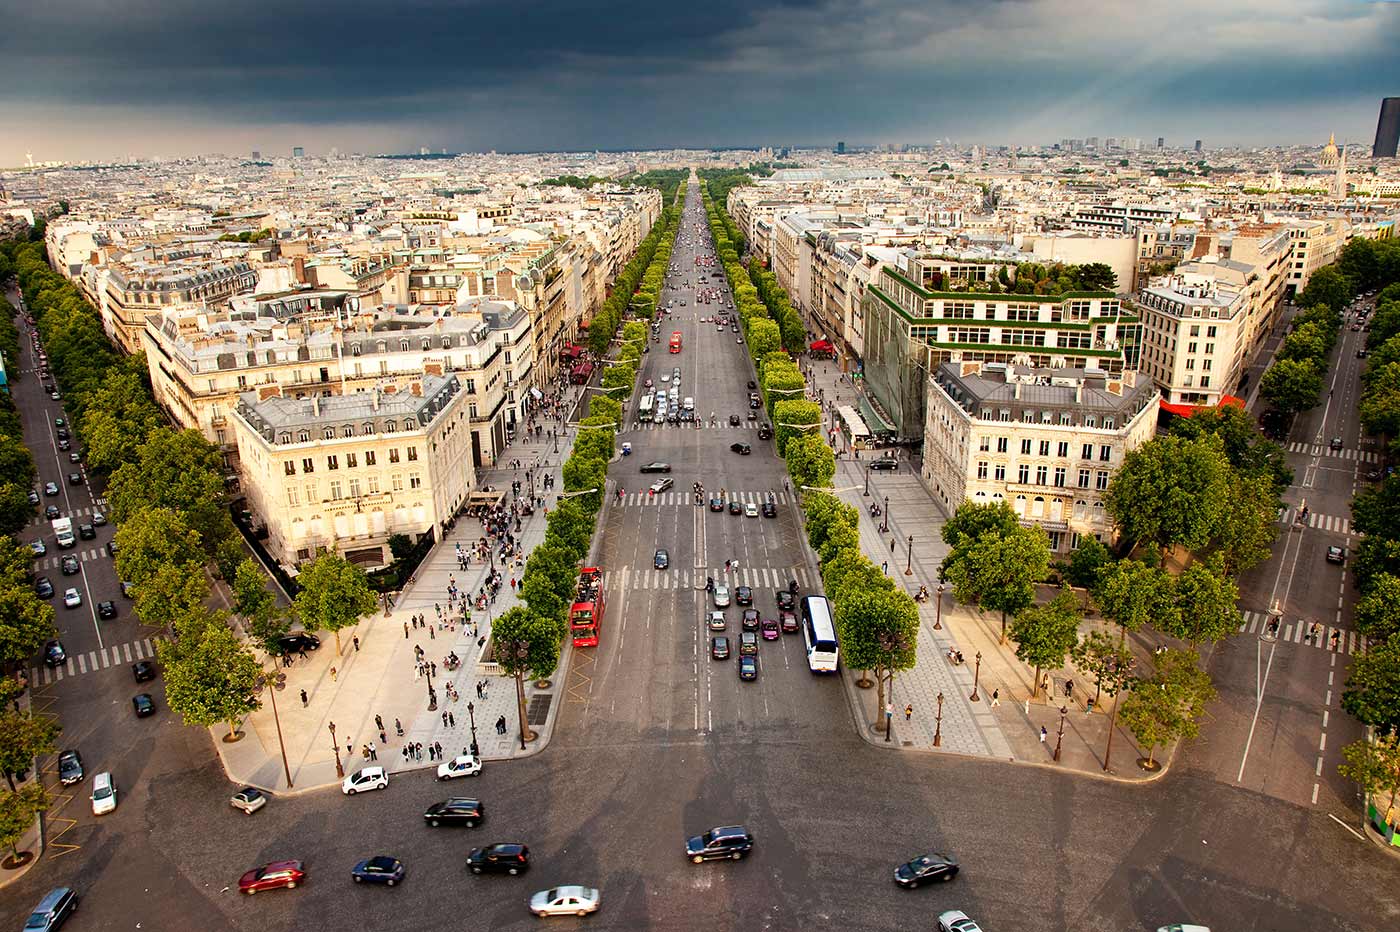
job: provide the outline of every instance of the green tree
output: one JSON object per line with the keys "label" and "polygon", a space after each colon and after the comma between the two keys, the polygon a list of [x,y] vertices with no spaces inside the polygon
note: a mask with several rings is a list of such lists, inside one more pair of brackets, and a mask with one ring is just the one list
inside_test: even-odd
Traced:
{"label": "green tree", "polygon": [[165,640],[158,642],[157,653],[162,664],[167,704],[189,725],[208,727],[221,722],[227,723],[230,739],[236,734],[239,719],[261,706],[253,693],[261,668],[251,652],[242,645],[223,621],[211,619],[196,636],[196,643],[176,646]]}
{"label": "green tree", "polygon": [[1007,641],[1007,616],[1019,614],[1034,602],[1035,585],[1047,576],[1049,565],[1049,542],[1043,530],[1018,526],[1009,533],[988,532],[981,535],[947,567],[946,573],[958,601],[975,604],[981,609],[999,612],[1001,617],[1001,644]]}
{"label": "green tree", "polygon": [[1390,539],[1377,535],[1367,535],[1362,537],[1351,563],[1357,587],[1363,592],[1367,592],[1381,574],[1400,576],[1400,541]]}
{"label": "green tree", "polygon": [[518,716],[521,732],[528,741],[533,735],[528,729],[524,702],[523,681],[525,675],[537,680],[551,676],[557,668],[560,652],[561,633],[557,622],[534,613],[524,606],[516,605],[496,618],[491,627],[491,639],[494,658],[506,674],[515,677],[517,686]]}
{"label": "green tree", "polygon": [[636,371],[631,365],[620,364],[607,367],[602,374],[602,386],[613,398],[624,398],[631,394],[636,378]]}
{"label": "green tree", "polygon": [[829,486],[835,471],[834,455],[831,449],[818,435],[808,434],[791,439],[786,446],[787,469],[796,488],[809,487],[825,488]]}
{"label": "green tree", "polygon": [[846,665],[851,668],[874,671],[877,685],[877,714],[882,716],[885,704],[885,682],[897,671],[912,669],[915,664],[919,621],[917,607],[906,593],[887,588],[848,588],[833,600],[833,618],[838,630]]}
{"label": "green tree", "polygon": [[1137,630],[1152,621],[1159,626],[1177,627],[1177,622],[1171,617],[1176,610],[1173,580],[1164,572],[1136,560],[1126,559],[1109,564],[1101,572],[1099,582],[1094,591],[1094,598],[1104,616],[1120,627],[1120,643],[1124,642],[1127,632]]}
{"label": "green tree", "polygon": [[786,456],[786,445],[792,438],[805,434],[814,434],[820,438],[822,427],[822,415],[820,406],[815,403],[799,397],[777,400],[773,404],[773,411],[776,448],[779,456]]}
{"label": "green tree", "polygon": [[1341,775],[1358,783],[1367,799],[1384,795],[1388,797],[1384,807],[1378,805],[1377,809],[1383,809],[1385,822],[1392,824],[1397,795],[1400,791],[1400,741],[1395,732],[1377,734],[1371,739],[1363,738],[1342,748],[1344,762],[1337,767]]}
{"label": "green tree", "polygon": [[1371,579],[1366,591],[1356,605],[1354,616],[1358,630],[1374,642],[1388,642],[1400,629],[1400,577],[1385,572]]}
{"label": "green tree", "polygon": [[1391,363],[1378,370],[1368,370],[1368,379],[1358,407],[1359,417],[1364,428],[1370,433],[1393,439],[1400,436],[1400,363]]}
{"label": "green tree", "polygon": [[1195,562],[1186,568],[1175,580],[1177,610],[1169,615],[1166,622],[1171,628],[1158,623],[1159,630],[1189,642],[1194,646],[1206,641],[1217,642],[1238,631],[1240,623],[1238,604],[1239,593],[1234,580],[1226,574],[1222,560],[1216,558],[1208,563]]}
{"label": "green tree", "polygon": [[377,600],[363,571],[336,553],[327,551],[302,568],[298,581],[302,588],[295,597],[296,612],[308,630],[329,630],[335,634],[337,656],[341,653],[340,630],[357,625],[362,617],[376,609]]}
{"label": "green tree", "polygon": [[560,624],[565,623],[571,602],[575,575],[575,562],[563,548],[542,544],[534,549],[526,562],[520,586],[520,594],[526,601],[532,613]]}
{"label": "green tree", "polygon": [[1071,553],[1065,569],[1065,577],[1071,585],[1091,591],[1097,583],[1101,571],[1112,559],[1107,547],[1095,537],[1085,535],[1079,545]]}
{"label": "green tree", "polygon": [[200,610],[210,591],[209,581],[202,568],[194,564],[164,564],[146,577],[135,589],[135,612],[144,624],[173,631],[181,620]]}
{"label": "green tree", "polygon": [[1332,264],[1318,269],[1312,274],[1297,303],[1301,306],[1309,308],[1320,305],[1336,309],[1347,307],[1353,297],[1352,288],[1345,276]]}
{"label": "green tree", "polygon": [[1285,452],[1280,445],[1266,439],[1258,428],[1252,416],[1242,408],[1231,405],[1223,405],[1211,409],[1199,410],[1189,418],[1173,418],[1171,433],[1187,440],[1200,440],[1209,434],[1218,437],[1228,461],[1236,471],[1247,477],[1267,477],[1275,494],[1280,494],[1292,484],[1293,472],[1287,465]]}
{"label": "green tree", "polygon": [[136,585],[138,593],[144,583],[165,568],[175,568],[183,574],[202,576],[203,555],[198,534],[178,511],[163,507],[139,508],[126,517],[117,530],[116,539],[119,548],[116,558],[116,568],[121,578]]}
{"label": "green tree", "polygon": [[138,460],[137,450],[151,432],[163,424],[160,413],[142,381],[141,372],[124,371],[111,375],[93,395],[82,424],[86,458],[90,468],[109,474],[124,464]]}
{"label": "green tree", "polygon": [[0,664],[7,666],[23,663],[31,658],[48,639],[56,637],[53,607],[37,597],[30,586],[7,580],[0,586]]}
{"label": "green tree", "polygon": [[1164,558],[1173,546],[1181,545],[1192,551],[1201,549],[1214,537],[1225,514],[1230,486],[1230,467],[1217,437],[1191,442],[1170,435],[1158,437],[1129,452],[1106,493],[1106,506],[1128,540],[1156,545]]}
{"label": "green tree", "polygon": [[1157,655],[1157,670],[1151,678],[1137,682],[1122,705],[1121,714],[1124,723],[1147,752],[1147,766],[1152,769],[1154,749],[1173,740],[1194,738],[1198,734],[1200,721],[1207,706],[1217,696],[1208,674],[1199,668],[1196,655],[1190,650],[1167,650]]}
{"label": "green tree", "polygon": [[621,404],[617,400],[607,396],[597,395],[589,399],[588,410],[590,418],[597,417],[613,423],[620,423],[621,417]]}
{"label": "green tree", "polygon": [[591,514],[596,513],[601,505],[603,492],[606,483],[607,461],[599,457],[573,455],[564,464],[561,470],[565,491],[571,493],[583,493],[570,500],[577,502]]}
{"label": "green tree", "polygon": [[782,344],[782,332],[780,326],[772,320],[764,319],[755,319],[748,328],[748,341],[750,353],[754,359],[761,359],[767,354],[781,348]]}
{"label": "green tree", "polygon": [[1311,360],[1280,359],[1275,361],[1265,372],[1260,381],[1260,393],[1275,408],[1288,414],[1294,414],[1314,407],[1320,402],[1323,383],[1321,374]]}
{"label": "green tree", "polygon": [[1246,476],[1232,471],[1229,480],[1231,490],[1214,542],[1216,554],[1222,560],[1226,572],[1236,576],[1267,559],[1277,534],[1277,519],[1280,501],[1268,476]]}
{"label": "green tree", "polygon": [[35,516],[35,507],[29,504],[27,496],[37,474],[32,456],[16,430],[15,434],[0,431],[0,478],[0,516],[0,534],[16,534],[23,530]]}
{"label": "green tree", "polygon": [[945,571],[958,551],[967,549],[985,534],[992,533],[1004,536],[1014,533],[1019,526],[1019,520],[1010,504],[1002,500],[993,503],[982,504],[967,500],[959,505],[953,517],[944,524],[941,530],[942,539],[951,547],[950,557],[943,562]]}
{"label": "green tree", "polygon": [[1390,640],[1354,658],[1351,671],[1344,688],[1341,702],[1343,709],[1363,723],[1382,730],[1391,730],[1400,725],[1400,641]]}
{"label": "green tree", "polygon": [[1064,587],[1051,602],[1027,607],[1019,612],[1010,627],[1009,637],[1016,645],[1015,653],[1018,659],[1034,668],[1033,698],[1039,693],[1042,670],[1058,668],[1063,665],[1066,655],[1076,645],[1081,618],[1076,597],[1068,587]]}
{"label": "green tree", "polygon": [[588,552],[594,525],[593,515],[577,503],[577,499],[567,499],[559,502],[549,515],[547,521],[545,544],[557,547],[569,555],[572,561],[582,560]]}
{"label": "green tree", "polygon": [[1132,679],[1135,662],[1131,651],[1115,637],[1105,631],[1093,630],[1085,634],[1070,651],[1071,660],[1082,675],[1094,677],[1095,692],[1091,708],[1099,708],[1101,695],[1115,696]]}
{"label": "green tree", "polygon": [[14,774],[27,772],[32,768],[37,757],[53,753],[60,728],[56,720],[45,716],[35,716],[30,710],[16,711],[11,708],[0,711],[0,763],[11,792],[16,789]]}
{"label": "green tree", "polygon": [[19,861],[23,856],[17,847],[20,841],[33,825],[39,814],[48,808],[49,798],[46,790],[40,781],[35,781],[16,791],[0,791],[0,845],[10,849],[13,861]]}
{"label": "green tree", "polygon": [[1117,284],[1117,276],[1110,266],[1104,263],[1089,263],[1078,266],[1076,270],[1077,283],[1079,290],[1090,291],[1115,291]]}

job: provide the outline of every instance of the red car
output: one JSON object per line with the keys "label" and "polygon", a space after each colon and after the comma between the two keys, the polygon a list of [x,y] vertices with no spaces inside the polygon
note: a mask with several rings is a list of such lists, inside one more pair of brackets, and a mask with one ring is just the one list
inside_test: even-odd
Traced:
{"label": "red car", "polygon": [[798,624],[794,613],[789,611],[780,611],[780,624],[781,630],[785,633],[797,633],[798,629]]}
{"label": "red car", "polygon": [[303,862],[298,860],[284,860],[271,862],[261,867],[246,872],[239,880],[239,890],[250,895],[260,891],[278,888],[293,889],[306,878]]}
{"label": "red car", "polygon": [[777,640],[780,636],[779,622],[773,619],[763,619],[761,626],[761,633],[764,640]]}

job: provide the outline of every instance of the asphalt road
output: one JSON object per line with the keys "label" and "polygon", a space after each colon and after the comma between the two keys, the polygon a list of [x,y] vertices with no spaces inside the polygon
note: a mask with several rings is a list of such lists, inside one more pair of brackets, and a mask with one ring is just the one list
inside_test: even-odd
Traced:
{"label": "asphalt road", "polygon": [[[1190,746],[1164,781],[1133,786],[1062,774],[1051,769],[871,748],[857,737],[837,680],[813,677],[795,660],[793,635],[761,648],[762,672],[756,683],[739,683],[731,662],[711,662],[699,649],[702,590],[641,585],[659,541],[672,547],[673,574],[738,556],[745,570],[804,565],[793,521],[712,514],[692,505],[608,505],[602,553],[614,586],[603,638],[587,678],[574,682],[550,747],[534,758],[490,766],[480,778],[442,785],[423,773],[398,778],[384,791],[348,798],[333,790],[277,799],[251,818],[235,811],[204,731],[179,727],[167,713],[141,723],[105,707],[131,690],[111,671],[56,685],[56,707],[78,731],[90,716],[104,734],[94,753],[116,772],[125,794],[116,813],[95,820],[77,799],[76,850],[43,862],[0,897],[0,921],[18,929],[27,908],[52,884],[72,883],[86,898],[70,929],[224,930],[535,928],[524,906],[530,893],[561,881],[597,885],[603,892],[602,912],[586,920],[559,920],[562,929],[928,929],[939,910],[962,907],[990,932],[1066,930],[1133,932],[1174,921],[1199,921],[1219,932],[1390,929],[1400,920],[1392,897],[1396,863],[1315,809],[1223,781],[1203,745]],[[637,453],[613,474],[638,483],[632,465],[667,457],[683,494],[698,476],[711,489],[762,490],[782,481],[771,451],[757,442],[749,458],[728,453],[730,430],[662,428],[635,439]],[[747,358],[711,330],[687,341],[700,410],[742,401]],[[758,845],[746,861],[691,865],[681,852],[685,836],[730,821],[750,826]],[[903,892],[889,880],[896,863],[941,848],[959,856],[964,872],[947,887]],[[512,840],[530,844],[535,866],[522,878],[471,876],[462,861],[471,845]],[[235,884],[243,870],[283,856],[306,859],[310,882],[297,889],[240,897]],[[450,794],[477,795],[489,806],[486,825],[476,829],[427,829],[420,815],[427,805]],[[405,859],[409,878],[398,888],[358,887],[347,876],[355,860],[381,852]],[[653,351],[644,358],[654,366],[677,358]]]}

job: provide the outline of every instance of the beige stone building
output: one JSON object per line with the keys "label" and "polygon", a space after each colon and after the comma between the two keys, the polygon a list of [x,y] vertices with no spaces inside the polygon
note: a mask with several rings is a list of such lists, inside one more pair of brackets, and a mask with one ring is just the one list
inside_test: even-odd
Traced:
{"label": "beige stone building", "polygon": [[463,382],[454,374],[382,379],[375,387],[342,395],[289,398],[274,383],[240,395],[229,420],[238,448],[247,503],[256,525],[267,528],[266,548],[281,565],[291,568],[311,559],[321,550],[332,550],[369,569],[390,563],[389,536],[400,533],[414,540],[427,533],[439,537],[446,521],[465,505],[474,486],[469,419]]}
{"label": "beige stone building", "polygon": [[1104,506],[1104,493],[1126,454],[1152,437],[1157,423],[1158,397],[1152,384],[1131,370],[1115,375],[1092,369],[1036,369],[1004,363],[943,362],[929,379],[922,480],[950,515],[966,500],[984,504],[1009,501],[1022,523],[1044,528],[1056,553],[1071,551],[1085,536],[1111,542],[1116,532]]}
{"label": "beige stone building", "polygon": [[105,332],[126,353],[140,353],[146,318],[173,309],[205,309],[219,306],[236,294],[251,290],[257,282],[257,273],[246,260],[216,260],[192,257],[188,259],[173,258],[160,261],[129,261],[115,260],[99,265],[84,265],[79,283],[99,312]]}

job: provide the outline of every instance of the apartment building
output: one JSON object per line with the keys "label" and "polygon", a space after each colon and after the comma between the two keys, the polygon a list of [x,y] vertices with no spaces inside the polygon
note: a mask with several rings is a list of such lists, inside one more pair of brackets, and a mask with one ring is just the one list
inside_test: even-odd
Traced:
{"label": "apartment building", "polygon": [[1183,264],[1171,275],[1152,280],[1139,294],[1138,304],[1142,325],[1141,371],[1154,381],[1168,404],[1194,406],[1217,406],[1229,392],[1237,390],[1249,355],[1248,334],[1260,332],[1249,322],[1254,313],[1251,290],[1245,283],[1253,267],[1216,260]]}
{"label": "apartment building", "polygon": [[87,298],[97,308],[105,331],[118,347],[128,353],[139,352],[147,318],[165,311],[179,309],[203,309],[220,305],[235,295],[254,288],[258,274],[247,260],[218,260],[192,254],[169,255],[158,261],[118,258],[99,265],[87,264],[82,267],[79,283]]}
{"label": "apartment building", "polygon": [[1135,235],[1139,227],[1170,223],[1178,217],[1177,208],[1142,204],[1115,203],[1086,205],[1077,210],[1070,219],[1072,229],[1081,231],[1121,235]]}
{"label": "apartment building", "polygon": [[246,501],[256,524],[267,529],[266,548],[279,563],[290,570],[329,549],[370,570],[392,561],[388,540],[393,535],[440,535],[446,524],[466,503],[476,480],[470,460],[470,431],[464,386],[456,375],[421,375],[408,379],[386,379],[363,391],[325,397],[314,394],[301,399],[284,396],[274,383],[240,395],[230,421],[239,453]]}
{"label": "apartment building", "polygon": [[222,449],[231,474],[238,474],[238,449],[229,418],[243,393],[275,386],[282,397],[298,400],[358,393],[386,379],[401,380],[424,374],[458,377],[470,430],[469,461],[476,468],[494,463],[518,424],[534,405],[528,389],[534,362],[530,316],[507,299],[470,297],[448,309],[411,306],[362,310],[356,297],[345,292],[302,291],[237,302],[237,307],[221,312],[171,311],[148,319],[143,341],[154,397],[182,427],[197,429]]}
{"label": "apartment building", "polygon": [[867,288],[864,304],[864,384],[882,411],[892,433],[910,440],[923,434],[928,378],[942,362],[1000,362],[1037,368],[1101,370],[1113,375],[1138,366],[1139,323],[1135,308],[1119,296],[1104,292],[1072,293],[1056,296],[993,294],[983,290],[932,290],[919,282],[935,280],[925,267],[926,259],[903,252],[893,264],[881,267],[878,280]]}
{"label": "apartment building", "polygon": [[1291,228],[1292,252],[1286,287],[1290,296],[1298,294],[1303,290],[1314,271],[1335,261],[1350,235],[1350,227],[1346,220],[1339,218],[1321,219],[1297,219],[1286,221]]}
{"label": "apartment building", "polygon": [[965,361],[940,363],[929,382],[921,479],[950,516],[964,500],[985,504],[1008,501],[1023,524],[1045,529],[1054,553],[1065,554],[1089,536],[1110,544],[1117,533],[1104,507],[1104,494],[1127,453],[1154,436],[1159,400],[1153,385],[1130,369],[1113,376],[1098,369],[1066,368],[1045,369],[998,363]]}

